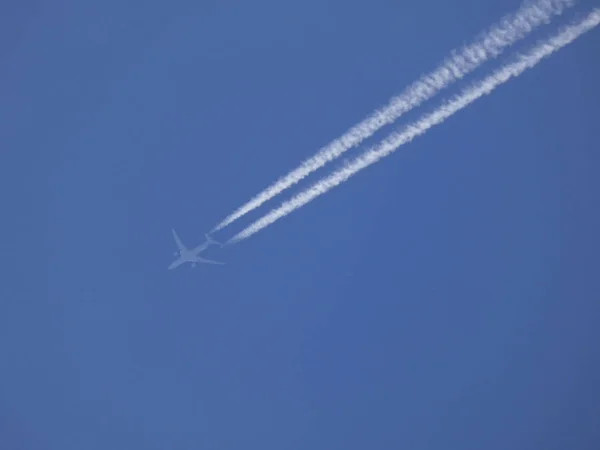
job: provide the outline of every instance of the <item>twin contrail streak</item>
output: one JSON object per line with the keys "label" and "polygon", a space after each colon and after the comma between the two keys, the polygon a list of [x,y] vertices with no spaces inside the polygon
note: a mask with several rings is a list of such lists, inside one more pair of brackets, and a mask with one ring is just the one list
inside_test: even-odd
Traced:
{"label": "twin contrail streak", "polygon": [[567,8],[574,4],[574,0],[539,0],[535,3],[529,2],[481,35],[472,43],[452,52],[450,57],[431,73],[423,76],[390,101],[386,106],[376,111],[354,126],[341,136],[319,150],[317,154],[306,160],[298,167],[261,192],[214,227],[212,232],[220,230],[295,184],[352,148],[357,146],[384,126],[393,122],[405,113],[421,104],[452,83],[462,78],[490,59],[499,55],[508,47],[526,36],[539,26],[549,22],[554,15],[559,15]]}
{"label": "twin contrail streak", "polygon": [[228,243],[234,243],[247,238],[278,220],[284,217],[347,180],[358,172],[391,154],[404,144],[425,133],[432,127],[441,123],[454,114],[483,96],[490,93],[511,78],[518,76],[526,70],[535,66],[542,60],[573,41],[581,35],[597,26],[600,22],[600,9],[595,9],[582,20],[561,29],[558,34],[540,43],[527,53],[518,55],[514,61],[501,67],[489,76],[471,86],[452,98],[437,109],[389,136],[376,146],[371,148],[342,168],[317,182],[307,189],[284,203],[233,237]]}

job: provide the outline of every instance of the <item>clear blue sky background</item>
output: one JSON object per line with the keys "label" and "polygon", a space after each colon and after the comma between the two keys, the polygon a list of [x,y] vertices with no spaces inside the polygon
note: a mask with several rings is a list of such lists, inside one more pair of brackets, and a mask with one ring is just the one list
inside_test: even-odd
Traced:
{"label": "clear blue sky background", "polygon": [[[396,1],[389,0],[217,1],[9,0],[0,6],[1,283],[0,288],[0,448],[8,450],[368,449],[589,449],[600,441],[598,417],[600,264],[599,209],[600,29],[592,32],[337,189],[239,245],[205,252],[228,265],[166,270],[173,258],[172,226],[189,246],[197,245],[219,220],[440,62],[451,51],[520,6],[518,0]],[[519,46],[524,48],[598,3],[584,1]],[[215,235],[225,240],[277,204],[279,199]],[[414,119],[457,89],[460,84],[405,118]],[[500,64],[501,59],[472,74],[474,80]]]}

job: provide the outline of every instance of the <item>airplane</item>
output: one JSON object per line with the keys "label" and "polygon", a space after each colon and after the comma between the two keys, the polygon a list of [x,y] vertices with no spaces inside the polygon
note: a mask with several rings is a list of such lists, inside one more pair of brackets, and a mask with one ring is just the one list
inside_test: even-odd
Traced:
{"label": "airplane", "polygon": [[223,246],[222,244],[215,240],[208,234],[205,233],[206,241],[193,249],[187,249],[182,243],[174,229],[172,229],[173,236],[175,240],[178,250],[173,254],[179,258],[169,265],[168,270],[172,270],[182,264],[188,262],[192,263],[192,268],[196,266],[196,263],[223,264],[224,263],[203,258],[197,255],[212,245],[218,245]]}

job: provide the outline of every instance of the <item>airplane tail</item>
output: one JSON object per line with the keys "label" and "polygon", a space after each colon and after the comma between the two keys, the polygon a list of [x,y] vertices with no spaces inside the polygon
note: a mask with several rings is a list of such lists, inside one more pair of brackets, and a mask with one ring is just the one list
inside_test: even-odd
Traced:
{"label": "airplane tail", "polygon": [[217,245],[222,246],[222,244],[214,239],[207,233],[205,233],[205,235],[207,242],[212,243]]}

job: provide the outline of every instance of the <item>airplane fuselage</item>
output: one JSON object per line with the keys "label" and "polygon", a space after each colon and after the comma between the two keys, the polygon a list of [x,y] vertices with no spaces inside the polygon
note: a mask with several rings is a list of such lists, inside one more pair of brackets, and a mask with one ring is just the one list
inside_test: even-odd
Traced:
{"label": "airplane fuselage", "polygon": [[187,262],[191,262],[195,260],[196,256],[193,252],[187,251],[189,252],[182,253],[180,256],[181,259]]}
{"label": "airplane fuselage", "polygon": [[223,263],[199,257],[199,254],[213,244],[219,244],[207,235],[207,239],[205,243],[201,244],[195,248],[189,249],[182,244],[174,230],[173,231],[173,235],[178,247],[178,251],[173,254],[178,258],[171,263],[168,269],[173,269],[185,263],[192,263],[192,267],[195,267],[198,262],[214,264],[223,264]]}

